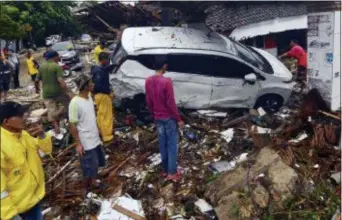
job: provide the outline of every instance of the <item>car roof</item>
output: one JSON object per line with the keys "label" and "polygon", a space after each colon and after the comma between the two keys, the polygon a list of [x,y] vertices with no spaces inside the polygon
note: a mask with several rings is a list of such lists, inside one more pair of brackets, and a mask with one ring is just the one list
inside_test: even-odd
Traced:
{"label": "car roof", "polygon": [[230,40],[217,33],[213,32],[209,33],[209,32],[188,28],[170,27],[138,27],[136,28],[128,28],[123,32],[122,39],[122,44],[124,48],[129,55],[134,55],[140,51],[154,49],[172,49],[173,51],[176,49],[181,49],[213,51],[218,52],[236,55],[235,48]]}

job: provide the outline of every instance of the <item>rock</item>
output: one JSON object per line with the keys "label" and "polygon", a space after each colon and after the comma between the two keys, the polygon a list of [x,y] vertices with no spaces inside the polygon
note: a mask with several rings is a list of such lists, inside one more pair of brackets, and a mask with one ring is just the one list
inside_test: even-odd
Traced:
{"label": "rock", "polygon": [[252,191],[252,196],[255,202],[258,206],[262,208],[266,208],[268,206],[269,200],[270,198],[269,193],[263,186],[259,185]]}
{"label": "rock", "polygon": [[[293,169],[285,164],[277,153],[277,152],[265,146],[256,156],[255,163],[250,167],[249,176],[250,181],[261,173],[266,173],[272,184],[270,187],[272,198],[278,197],[277,201],[281,202],[290,197],[291,193],[294,189],[298,176]],[[233,214],[236,210],[236,204],[238,203],[238,199],[237,195],[233,193],[236,190],[246,187],[246,176],[248,172],[247,168],[239,166],[236,169],[223,173],[214,181],[209,185],[208,189],[205,193],[205,195],[215,207],[219,219],[237,219]],[[270,196],[266,189],[260,187],[259,186],[252,193],[258,205],[263,208],[267,206]],[[239,213],[240,217],[244,216],[248,218],[248,213],[250,213],[250,205],[238,207],[237,209]]]}
{"label": "rock", "polygon": [[[247,169],[243,167],[239,166],[236,169],[223,173],[209,186],[207,191],[205,192],[205,196],[210,199],[210,202],[215,205],[222,198],[230,194],[235,190],[239,188],[243,188],[246,183],[246,179]],[[281,162],[281,159],[277,153],[273,150],[269,148],[263,148],[256,157],[256,161],[250,169],[250,180],[261,173],[265,173],[269,168],[271,166],[278,162]]]}
{"label": "rock", "polygon": [[337,182],[335,183],[339,183],[337,184],[341,183],[341,172],[339,172],[332,174],[331,177],[333,179]]}
{"label": "rock", "polygon": [[298,180],[298,176],[296,172],[290,167],[281,161],[276,162],[278,163],[273,164],[268,171],[268,175],[272,182],[272,184],[271,188],[273,188],[280,196],[283,201],[291,196],[296,186],[296,181]]}

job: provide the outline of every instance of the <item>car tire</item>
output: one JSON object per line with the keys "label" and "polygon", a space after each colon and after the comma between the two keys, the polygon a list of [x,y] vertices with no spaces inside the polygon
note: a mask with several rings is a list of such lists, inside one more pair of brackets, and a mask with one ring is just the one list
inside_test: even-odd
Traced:
{"label": "car tire", "polygon": [[271,113],[277,112],[283,105],[284,100],[283,99],[280,95],[274,94],[267,94],[258,98],[258,99],[255,105],[255,109],[262,107],[266,112]]}

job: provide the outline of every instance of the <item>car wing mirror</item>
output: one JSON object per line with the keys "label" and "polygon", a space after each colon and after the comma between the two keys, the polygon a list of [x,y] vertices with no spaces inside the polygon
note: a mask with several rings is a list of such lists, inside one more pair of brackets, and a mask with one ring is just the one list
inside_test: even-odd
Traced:
{"label": "car wing mirror", "polygon": [[257,78],[257,76],[253,73],[251,73],[244,76],[244,81],[243,85],[247,84],[245,83],[254,84],[256,82]]}

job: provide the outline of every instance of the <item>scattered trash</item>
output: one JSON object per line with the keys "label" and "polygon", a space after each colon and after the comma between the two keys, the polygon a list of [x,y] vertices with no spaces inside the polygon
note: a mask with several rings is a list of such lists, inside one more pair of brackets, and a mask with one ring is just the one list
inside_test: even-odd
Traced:
{"label": "scattered trash", "polygon": [[298,143],[303,140],[307,138],[309,136],[305,133],[300,134],[296,139],[294,139],[290,140],[289,143]]}
{"label": "scattered trash", "polygon": [[220,133],[222,137],[222,139],[223,137],[228,144],[233,138],[234,134],[234,130],[235,129],[231,128],[221,132]]}

